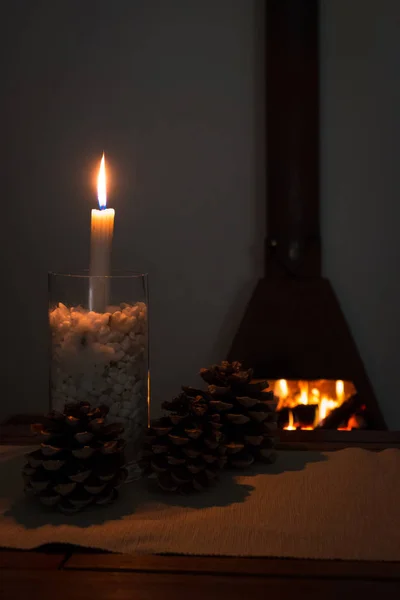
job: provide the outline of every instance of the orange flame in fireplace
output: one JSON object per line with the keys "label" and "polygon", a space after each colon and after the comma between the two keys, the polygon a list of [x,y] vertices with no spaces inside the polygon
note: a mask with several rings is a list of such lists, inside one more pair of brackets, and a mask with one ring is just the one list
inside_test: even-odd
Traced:
{"label": "orange flame in fireplace", "polygon": [[299,385],[300,391],[300,395],[298,399],[298,404],[307,405],[309,404],[309,387],[308,382],[301,382],[300,380]]}
{"label": "orange flame in fireplace", "polygon": [[284,379],[280,379],[275,383],[274,390],[274,394],[278,399],[279,397],[279,402],[277,408],[277,410],[281,410],[285,405],[285,401],[289,393],[287,381]]}
{"label": "orange flame in fireplace", "polygon": [[322,396],[321,400],[318,406],[316,413],[314,425],[315,426],[322,422],[333,409],[337,408],[341,404],[338,400],[334,400],[325,396]]}
{"label": "orange flame in fireplace", "polygon": [[289,420],[288,425],[283,429],[288,430],[296,430],[296,428],[294,425],[294,418],[293,413],[290,409],[289,412]]}
{"label": "orange flame in fireplace", "polygon": [[[285,430],[308,429],[313,429],[323,421],[332,411],[338,407],[356,391],[352,383],[340,380],[334,381],[326,380],[304,381],[288,381],[284,379],[280,379],[273,383],[274,394],[278,400],[277,411],[288,408],[288,423],[284,428]],[[311,406],[315,406],[315,416],[313,425],[309,423],[304,424],[295,421],[294,412],[291,410],[297,406]],[[296,421],[299,419],[300,409],[297,413]],[[350,421],[349,425],[343,429],[351,429]]]}

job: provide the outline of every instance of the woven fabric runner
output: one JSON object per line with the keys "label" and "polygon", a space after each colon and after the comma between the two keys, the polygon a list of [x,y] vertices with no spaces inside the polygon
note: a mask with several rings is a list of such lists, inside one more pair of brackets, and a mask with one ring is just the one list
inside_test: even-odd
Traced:
{"label": "woven fabric runner", "polygon": [[327,559],[400,560],[400,450],[390,449],[377,453],[353,448],[335,452],[281,452],[275,465],[234,473],[224,473],[218,486],[201,494],[186,497],[148,491],[148,483],[144,480],[125,485],[118,501],[113,506],[96,508],[71,516],[49,512],[24,496],[20,472],[26,448],[0,447],[0,547],[30,549],[49,543],[66,543],[124,553],[174,553],[207,555],[264,556]]}

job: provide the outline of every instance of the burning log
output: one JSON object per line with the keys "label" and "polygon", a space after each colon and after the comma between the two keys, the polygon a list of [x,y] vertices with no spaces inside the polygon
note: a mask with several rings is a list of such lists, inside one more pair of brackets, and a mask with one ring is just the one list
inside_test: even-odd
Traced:
{"label": "burning log", "polygon": [[361,397],[356,393],[345,401],[337,408],[332,411],[315,429],[336,429],[340,427],[342,423],[347,423],[350,418],[360,409],[361,405]]}
{"label": "burning log", "polygon": [[317,408],[317,404],[313,404],[305,405],[300,404],[292,408],[286,407],[278,411],[278,427],[281,428],[285,427],[289,421],[289,411],[291,411],[293,415],[294,422],[300,426],[307,427],[312,427],[315,421],[315,417]]}
{"label": "burning log", "polygon": [[366,420],[362,414],[357,413],[351,417],[350,418],[347,424],[348,429],[367,429],[368,425]]}
{"label": "burning log", "polygon": [[309,427],[314,425],[315,417],[316,415],[317,405],[313,404],[304,405],[300,404],[293,409],[294,418],[296,423],[298,423],[302,426]]}

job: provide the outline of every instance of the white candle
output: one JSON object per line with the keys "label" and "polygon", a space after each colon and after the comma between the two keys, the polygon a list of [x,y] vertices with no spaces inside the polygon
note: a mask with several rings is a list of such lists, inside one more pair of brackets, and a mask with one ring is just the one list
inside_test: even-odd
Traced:
{"label": "white candle", "polygon": [[107,201],[106,186],[105,157],[103,153],[100,165],[98,180],[98,199],[100,210],[93,209],[91,216],[91,226],[90,281],[89,304],[90,310],[98,312],[104,312],[108,303],[108,291],[109,287],[107,278],[110,274],[110,268],[112,241],[113,235],[115,210],[106,208]]}

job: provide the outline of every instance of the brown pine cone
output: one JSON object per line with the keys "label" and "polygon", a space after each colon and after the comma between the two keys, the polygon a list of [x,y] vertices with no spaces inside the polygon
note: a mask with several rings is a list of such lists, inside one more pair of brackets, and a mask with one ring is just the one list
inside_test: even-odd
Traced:
{"label": "brown pine cone", "polygon": [[164,402],[162,406],[169,414],[163,418],[153,421],[146,438],[142,462],[142,467],[146,473],[155,473],[158,485],[165,491],[188,493],[194,490],[200,491],[212,485],[218,477],[218,472],[224,465],[226,461],[226,449],[222,445],[223,437],[220,431],[221,427],[220,416],[213,411],[210,406],[210,397],[200,390],[194,390],[185,387],[183,392],[171,402]]}
{"label": "brown pine cone", "polygon": [[117,488],[127,475],[124,466],[124,441],[120,438],[124,428],[119,424],[105,424],[105,418],[108,412],[108,406],[93,407],[87,402],[66,405],[64,413],[52,412],[40,423],[31,427],[38,434],[42,441],[40,448],[26,455],[27,462],[22,471],[26,493],[35,497],[44,505],[54,507],[66,514],[73,514],[92,504],[102,505],[111,503],[118,495]]}
{"label": "brown pine cone", "polygon": [[272,462],[277,458],[273,449],[276,441],[277,421],[276,402],[272,391],[265,391],[269,384],[265,381],[252,383],[253,370],[245,370],[240,362],[230,363],[224,360],[222,363],[200,371],[201,378],[209,384],[207,392],[212,410],[219,414],[222,426],[221,431],[224,435],[227,460],[227,465],[239,468],[250,466],[254,461]]}

